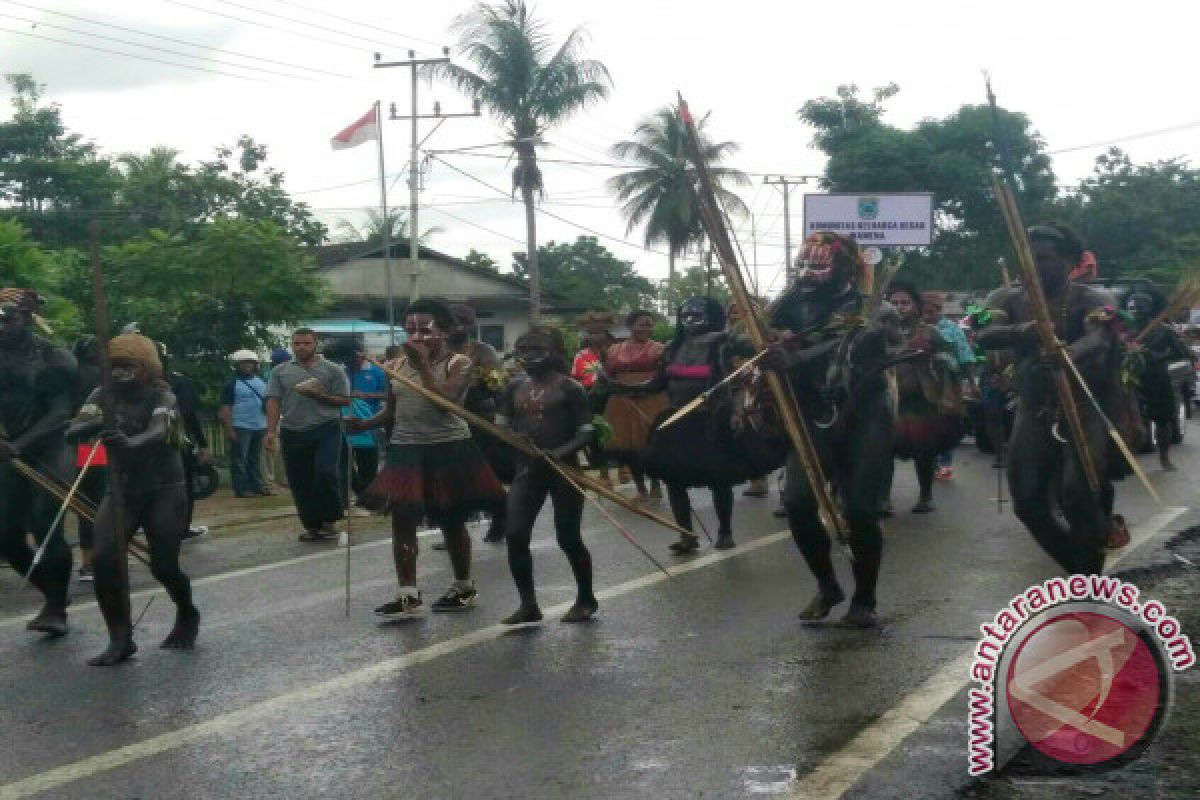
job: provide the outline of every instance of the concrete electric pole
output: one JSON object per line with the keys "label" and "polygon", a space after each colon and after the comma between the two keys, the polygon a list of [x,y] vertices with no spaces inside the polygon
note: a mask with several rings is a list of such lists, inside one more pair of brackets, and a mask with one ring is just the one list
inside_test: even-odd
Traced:
{"label": "concrete electric pole", "polygon": [[418,110],[418,67],[449,63],[449,48],[443,48],[443,57],[417,59],[415,51],[409,50],[409,60],[394,62],[382,62],[377,52],[374,68],[410,67],[411,76],[411,115],[397,115],[395,102],[390,105],[390,120],[411,120],[409,176],[408,186],[410,191],[409,218],[410,282],[409,303],[419,299],[420,293],[419,229],[418,224],[420,177],[419,147],[423,142],[418,141],[418,121],[422,119],[433,119],[441,121],[452,118],[467,117],[477,117],[481,114],[479,102],[475,102],[473,111],[468,113],[442,114],[439,103],[435,102],[433,114],[420,114]]}

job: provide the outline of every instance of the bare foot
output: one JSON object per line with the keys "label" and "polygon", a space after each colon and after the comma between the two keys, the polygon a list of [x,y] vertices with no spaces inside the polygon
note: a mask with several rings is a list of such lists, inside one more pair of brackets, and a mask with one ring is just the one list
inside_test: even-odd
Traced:
{"label": "bare foot", "polygon": [[103,653],[88,660],[87,664],[91,666],[112,666],[127,660],[137,652],[137,647],[131,637],[123,640],[111,640],[107,649]]}
{"label": "bare foot", "polygon": [[193,649],[197,638],[200,618],[199,612],[193,609],[189,611],[177,610],[176,622],[172,630],[159,646],[165,649]]}
{"label": "bare foot", "polygon": [[27,630],[45,633],[55,637],[66,635],[67,631],[67,615],[65,610],[44,607],[39,614],[27,623]]}
{"label": "bare foot", "polygon": [[800,620],[812,621],[819,620],[826,618],[834,607],[845,600],[845,596],[841,589],[837,588],[835,592],[829,594],[819,591],[806,608],[799,613]]}
{"label": "bare foot", "polygon": [[529,607],[523,606],[502,620],[502,624],[509,625],[519,625],[535,623],[539,622],[543,620],[543,615],[540,609],[536,606]]}
{"label": "bare foot", "polygon": [[852,602],[842,622],[845,626],[861,628],[872,628],[878,626],[878,619],[875,614],[874,610],[860,604]]}
{"label": "bare foot", "polygon": [[598,610],[598,602],[593,598],[576,602],[562,618],[562,622],[567,623],[578,623],[590,620]]}

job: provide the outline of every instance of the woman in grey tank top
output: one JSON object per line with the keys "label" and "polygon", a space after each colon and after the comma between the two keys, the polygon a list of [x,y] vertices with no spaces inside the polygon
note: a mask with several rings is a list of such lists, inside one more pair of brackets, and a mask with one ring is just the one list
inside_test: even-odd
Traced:
{"label": "woman in grey tank top", "polygon": [[[490,469],[462,419],[437,407],[423,396],[393,380],[386,408],[374,418],[350,422],[357,431],[379,427],[391,430],[384,469],[364,492],[366,506],[391,513],[394,558],[400,589],[398,598],[375,609],[378,615],[388,618],[412,617],[423,609],[416,583],[417,527],[428,516],[443,532],[456,580],[432,606],[434,611],[456,611],[470,609],[477,595],[470,577],[471,555],[466,520],[470,513],[491,507],[503,494],[503,488]],[[414,302],[406,312],[404,356],[394,368],[396,372],[457,403],[469,374],[470,360],[449,350],[445,336],[453,327],[452,315],[444,303],[432,299]]]}

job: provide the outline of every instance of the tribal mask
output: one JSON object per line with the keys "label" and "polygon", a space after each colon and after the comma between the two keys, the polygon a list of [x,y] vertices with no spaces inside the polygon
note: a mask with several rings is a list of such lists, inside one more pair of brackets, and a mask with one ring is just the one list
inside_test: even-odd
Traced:
{"label": "tribal mask", "polygon": [[808,237],[801,252],[795,262],[797,269],[796,282],[800,287],[812,289],[830,285],[838,286],[848,282],[858,282],[863,267],[858,246],[853,239],[829,232],[816,232]]}

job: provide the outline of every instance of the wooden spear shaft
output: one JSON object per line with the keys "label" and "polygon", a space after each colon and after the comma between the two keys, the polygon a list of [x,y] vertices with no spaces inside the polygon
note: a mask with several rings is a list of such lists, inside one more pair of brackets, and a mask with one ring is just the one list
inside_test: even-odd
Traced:
{"label": "wooden spear shaft", "polygon": [[[365,360],[383,370],[387,375],[407,388],[420,394],[441,409],[455,415],[510,447],[538,460],[552,460],[550,456],[528,441],[497,425],[467,410],[458,404],[428,389],[421,384],[370,358]],[[560,468],[580,486],[591,490],[631,512],[671,529],[676,532],[690,536],[695,534],[656,514],[638,506],[598,481],[579,471],[565,465],[555,463],[555,467]]]}
{"label": "wooden spear shaft", "polygon": [[[116,423],[111,366],[108,348],[109,332],[109,318],[100,257],[99,241],[100,227],[98,221],[92,219],[88,224],[89,242],[89,256],[94,317],[99,356],[100,404],[104,431],[116,431]],[[122,619],[129,620],[130,614],[128,566],[125,555],[127,551],[121,465],[123,458],[116,449],[108,447],[108,495],[112,512],[113,532],[117,553],[117,565]]]}
{"label": "wooden spear shaft", "polygon": [[1141,344],[1149,334],[1162,323],[1181,311],[1185,307],[1194,302],[1200,295],[1200,287],[1194,286],[1181,286],[1175,293],[1168,305],[1134,338],[1134,344]]}
{"label": "wooden spear shaft", "polygon": [[[685,127],[698,179],[698,208],[709,239],[717,253],[722,270],[734,301],[746,311],[746,329],[756,352],[768,347],[765,324],[752,302],[726,228],[721,217],[710,177],[703,157],[698,134],[681,92],[678,96],[680,117]],[[774,371],[767,371],[766,380],[780,413],[781,420],[815,497],[819,515],[826,530],[842,537],[848,534],[848,527],[828,490],[827,480],[818,455],[790,384]]]}
{"label": "wooden spear shaft", "polygon": [[[1044,352],[1064,364],[1069,357],[1056,335],[1054,324],[1015,199],[1007,183],[993,175],[992,182],[994,191],[1016,252],[1019,271],[1035,317],[1035,326]],[[1061,369],[1053,369],[1052,375],[1063,413],[1067,419],[1073,443],[1092,492],[1098,494],[1100,482],[1085,434],[1082,418],[1067,376]],[[1063,291],[1069,292],[1069,285]]]}

